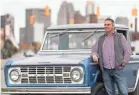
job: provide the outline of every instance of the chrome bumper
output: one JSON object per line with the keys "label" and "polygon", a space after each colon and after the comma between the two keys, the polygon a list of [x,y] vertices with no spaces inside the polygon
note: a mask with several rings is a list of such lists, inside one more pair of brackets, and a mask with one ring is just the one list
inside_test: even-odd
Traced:
{"label": "chrome bumper", "polygon": [[2,88],[2,93],[5,94],[20,94],[18,93],[23,94],[90,94],[91,92],[91,88],[89,87],[44,87],[38,88],[34,87],[36,88],[30,87],[25,87],[27,88],[23,87],[25,88],[16,87],[18,88],[13,87],[15,88],[11,87],[13,88]]}

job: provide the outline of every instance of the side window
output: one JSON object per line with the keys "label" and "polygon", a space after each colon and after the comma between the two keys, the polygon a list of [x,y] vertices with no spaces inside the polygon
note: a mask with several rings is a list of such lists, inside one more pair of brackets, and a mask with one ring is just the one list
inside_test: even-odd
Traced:
{"label": "side window", "polygon": [[117,30],[118,33],[122,33],[126,38],[126,40],[128,36],[127,35],[127,30]]}

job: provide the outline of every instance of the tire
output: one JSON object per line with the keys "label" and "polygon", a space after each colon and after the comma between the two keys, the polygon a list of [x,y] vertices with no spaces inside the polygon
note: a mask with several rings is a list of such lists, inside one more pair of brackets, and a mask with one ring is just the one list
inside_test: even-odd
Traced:
{"label": "tire", "polygon": [[139,95],[139,81],[138,79],[138,83],[134,92],[129,93],[129,95]]}
{"label": "tire", "polygon": [[97,83],[97,85],[92,89],[91,94],[92,95],[107,95],[105,88],[103,83]]}

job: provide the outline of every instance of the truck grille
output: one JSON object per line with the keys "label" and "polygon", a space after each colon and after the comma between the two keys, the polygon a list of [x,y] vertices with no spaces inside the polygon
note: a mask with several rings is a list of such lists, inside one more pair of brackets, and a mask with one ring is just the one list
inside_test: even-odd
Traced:
{"label": "truck grille", "polygon": [[60,83],[66,84],[64,83],[72,83],[71,80],[70,75],[71,67],[69,66],[70,67],[66,66],[50,66],[44,67],[46,66],[42,67],[38,66],[38,67],[31,66],[29,67],[20,67],[21,75],[21,84],[32,84],[36,83],[35,84],[47,83],[51,84]]}

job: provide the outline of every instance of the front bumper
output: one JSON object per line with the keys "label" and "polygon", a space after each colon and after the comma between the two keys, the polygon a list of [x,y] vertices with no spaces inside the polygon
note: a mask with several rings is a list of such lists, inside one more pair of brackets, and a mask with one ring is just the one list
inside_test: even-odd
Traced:
{"label": "front bumper", "polygon": [[24,87],[20,88],[20,87],[15,88],[17,87],[11,88],[12,87],[8,88],[2,88],[2,93],[5,94],[20,94],[18,93],[23,94],[90,94],[91,92],[91,87],[44,87],[38,88],[28,87],[24,88],[26,87],[22,88]]}

